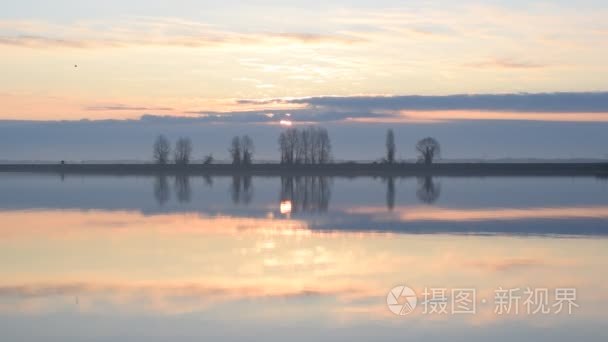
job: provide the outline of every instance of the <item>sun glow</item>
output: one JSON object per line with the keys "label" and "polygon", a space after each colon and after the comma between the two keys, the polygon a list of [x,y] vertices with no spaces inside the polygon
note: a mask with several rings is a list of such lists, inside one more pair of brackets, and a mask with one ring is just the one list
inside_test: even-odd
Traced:
{"label": "sun glow", "polygon": [[288,120],[280,120],[279,124],[283,126],[292,126],[292,121]]}
{"label": "sun glow", "polygon": [[280,210],[281,214],[287,215],[291,213],[292,211],[292,205],[291,201],[287,200],[286,201],[282,201],[280,204]]}

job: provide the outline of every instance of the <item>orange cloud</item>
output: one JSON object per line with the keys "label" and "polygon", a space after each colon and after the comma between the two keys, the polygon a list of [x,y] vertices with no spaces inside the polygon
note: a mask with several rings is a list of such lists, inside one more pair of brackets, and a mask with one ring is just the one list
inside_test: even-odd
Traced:
{"label": "orange cloud", "polygon": [[393,120],[393,122],[441,122],[459,120],[511,120],[534,121],[576,122],[608,122],[608,113],[548,113],[528,112],[476,111],[453,110],[449,111],[401,111]]}

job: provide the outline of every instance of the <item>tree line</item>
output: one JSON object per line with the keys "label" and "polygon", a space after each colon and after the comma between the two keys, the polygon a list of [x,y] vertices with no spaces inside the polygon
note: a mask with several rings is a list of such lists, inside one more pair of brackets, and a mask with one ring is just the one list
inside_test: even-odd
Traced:
{"label": "tree line", "polygon": [[[332,160],[332,148],[330,136],[325,128],[311,126],[303,129],[289,128],[280,134],[278,140],[281,164],[295,165],[329,164]],[[156,164],[165,165],[172,162],[178,165],[185,165],[190,164],[193,150],[191,140],[183,137],[178,139],[173,149],[169,140],[164,135],[159,135],[153,145],[153,157]],[[253,141],[248,135],[232,137],[228,150],[233,165],[245,166],[253,163],[255,148]],[[431,164],[440,156],[441,148],[437,140],[431,137],[419,140],[415,147],[418,154],[417,163]],[[382,162],[388,164],[396,164],[396,145],[393,129],[388,129],[386,136],[386,154]],[[213,163],[213,155],[208,155],[203,160],[204,165]]]}
{"label": "tree line", "polygon": [[319,127],[310,127],[303,129],[291,128],[280,134],[279,139],[280,160],[282,164],[325,164],[331,161],[331,144],[329,135],[326,129]]}
{"label": "tree line", "polygon": [[[177,165],[186,165],[190,164],[193,149],[191,139],[182,137],[177,140],[173,149],[171,143],[164,135],[159,135],[153,145],[153,158],[155,163],[161,165],[165,165],[173,163]],[[247,134],[241,137],[236,136],[232,139],[229,150],[233,165],[249,165],[253,162],[254,146],[253,141]],[[213,164],[213,156],[210,154],[203,159],[203,164]]]}

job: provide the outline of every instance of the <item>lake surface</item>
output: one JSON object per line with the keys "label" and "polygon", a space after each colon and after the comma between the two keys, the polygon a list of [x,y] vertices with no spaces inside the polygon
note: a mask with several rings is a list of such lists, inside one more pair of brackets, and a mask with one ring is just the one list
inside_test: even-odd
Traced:
{"label": "lake surface", "polygon": [[525,341],[605,341],[608,303],[608,181],[591,177],[441,177],[429,178],[224,177],[180,176],[132,177],[20,174],[0,173],[0,330],[5,341],[94,341],[239,340],[288,341],[334,340],[386,341],[420,339],[431,341]]}

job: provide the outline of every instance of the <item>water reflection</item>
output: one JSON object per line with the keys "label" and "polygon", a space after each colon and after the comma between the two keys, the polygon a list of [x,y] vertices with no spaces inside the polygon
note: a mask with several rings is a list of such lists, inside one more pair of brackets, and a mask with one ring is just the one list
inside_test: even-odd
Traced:
{"label": "water reflection", "polygon": [[395,203],[395,182],[394,177],[388,177],[383,180],[386,182],[387,189],[386,190],[386,202],[387,210],[391,211],[394,209]]}
{"label": "water reflection", "polygon": [[436,202],[440,196],[441,190],[440,184],[435,182],[431,176],[427,176],[423,177],[418,177],[418,189],[416,193],[418,199],[422,202],[428,204],[432,204]]}
{"label": "water reflection", "polygon": [[[606,239],[529,237],[524,239],[499,236],[440,236],[339,231],[325,232],[313,231],[304,221],[269,218],[247,218],[173,214],[145,215],[133,212],[36,210],[0,212],[0,260],[12,260],[0,265],[0,313],[39,314],[43,312],[60,312],[74,306],[77,296],[80,315],[137,315],[154,313],[166,315],[203,312],[217,319],[222,308],[234,308],[244,304],[257,313],[276,305],[276,310],[266,312],[265,319],[286,319],[285,306],[289,307],[289,315],[324,314],[320,319],[363,321],[370,319],[389,320],[405,324],[403,318],[392,316],[386,307],[386,292],[406,279],[421,294],[426,286],[476,288],[480,297],[492,300],[496,288],[537,287],[555,288],[576,286],[579,292],[580,312],[570,317],[551,315],[546,323],[558,325],[565,319],[572,323],[605,317],[602,309],[608,301],[603,273],[608,257]],[[493,314],[494,305],[479,306],[479,313],[474,316],[421,316],[421,320],[440,318],[459,324],[469,320],[479,326],[514,319]],[[240,317],[241,310],[233,310],[228,317]]]}
{"label": "water reflection", "polygon": [[[176,198],[179,203],[188,203],[191,201],[192,191],[190,183],[190,176],[183,174],[174,175],[174,189]],[[159,174],[154,177],[154,197],[159,205],[162,206],[170,200],[170,188],[168,176],[164,174]]]}
{"label": "water reflection", "polygon": [[170,198],[170,193],[169,184],[167,178],[167,176],[163,174],[160,174],[155,177],[154,188],[154,194],[155,198],[159,205],[164,205]]}
{"label": "water reflection", "polygon": [[[96,336],[104,331],[134,331],[133,341],[163,341],[186,331],[193,341],[221,339],[244,340],[242,335],[267,331],[264,340],[395,340],[404,336],[435,341],[485,341],[502,332],[508,341],[516,330],[525,340],[561,342],[585,335],[585,341],[605,341],[605,307],[608,301],[605,271],[608,260],[608,184],[593,179],[535,178],[441,178],[441,201],[439,179],[386,178],[260,177],[219,177],[159,175],[153,177],[67,177],[63,183],[56,176],[0,175],[0,261],[0,303],[0,328],[6,341],[36,341],[49,334],[51,341],[116,340],[115,336]],[[476,315],[422,315],[423,306],[407,317],[394,316],[386,307],[387,293],[393,286],[404,283],[418,291],[420,301],[426,288],[476,288],[478,303]],[[572,315],[538,315],[502,316],[494,313],[497,288],[577,288],[579,309]],[[522,314],[526,297],[519,291]]]}
{"label": "water reflection", "polygon": [[290,213],[324,213],[328,211],[331,194],[331,178],[322,176],[298,176],[294,177],[281,177],[280,203],[290,202]]}
{"label": "water reflection", "polygon": [[240,176],[242,175],[236,175],[232,177],[232,183],[230,189],[231,197],[233,204],[241,204],[248,205],[252,201],[253,197],[252,177],[249,175]]}
{"label": "water reflection", "polygon": [[175,176],[175,188],[176,196],[177,200],[181,203],[185,203],[190,202],[191,198],[191,192],[190,179],[188,175],[183,174],[179,174]]}
{"label": "water reflection", "polygon": [[291,215],[292,211],[292,204],[291,200],[282,200],[279,207],[280,209],[280,213],[284,215]]}
{"label": "water reflection", "polygon": [[[336,177],[238,177],[192,175],[188,176],[161,174],[152,177],[70,176],[62,182],[55,176],[27,175],[7,175],[0,178],[0,210],[28,210],[40,208],[95,210],[135,211],[152,215],[171,212],[192,213],[203,215],[229,215],[237,217],[293,217],[306,220],[314,230],[373,231],[422,234],[453,233],[526,235],[608,235],[607,213],[608,203],[608,183],[592,178],[484,178],[440,178],[441,188],[437,178],[392,178],[376,179],[363,177],[352,179]],[[511,188],[518,191],[503,191]]]}
{"label": "water reflection", "polygon": [[[320,213],[326,213],[330,205],[332,177],[323,176],[288,176],[280,178],[280,202],[289,201],[293,207],[289,212]],[[229,189],[230,197],[233,204],[242,204],[247,205],[251,203],[254,195],[253,186],[253,178],[249,175],[235,175],[230,177],[231,181]],[[431,176],[418,178],[417,198],[423,203],[432,204],[438,200],[441,192],[440,184],[435,181]],[[191,201],[192,189],[190,182],[191,176],[184,174],[174,175],[174,189],[176,198],[179,203],[187,203]],[[170,200],[170,187],[167,175],[161,174],[155,176],[154,187],[154,196],[159,205],[163,205]],[[395,177],[386,177],[381,180],[386,184],[386,207],[388,211],[392,211],[396,204],[396,192]],[[202,178],[206,186],[211,187],[213,183],[213,178],[205,174]]]}
{"label": "water reflection", "polygon": [[203,175],[204,183],[205,181],[206,186],[210,187],[213,186],[213,180],[211,176],[209,175]]}

